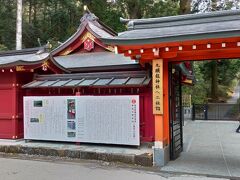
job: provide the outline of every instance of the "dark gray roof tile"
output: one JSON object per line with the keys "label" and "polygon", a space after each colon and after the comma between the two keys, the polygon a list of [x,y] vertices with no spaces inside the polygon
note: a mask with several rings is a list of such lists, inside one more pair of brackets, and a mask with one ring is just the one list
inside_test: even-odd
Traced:
{"label": "dark gray roof tile", "polygon": [[49,55],[50,54],[46,52],[39,54],[35,53],[38,51],[32,51],[30,52],[26,50],[27,51],[10,51],[2,52],[0,55],[0,66],[17,65],[22,65],[33,64],[40,63],[45,60],[48,59]]}
{"label": "dark gray roof tile", "polygon": [[102,38],[103,42],[107,44],[121,45],[128,44],[156,44],[164,42],[174,42],[188,40],[193,40],[215,38],[235,37],[239,37],[240,31],[240,10],[233,11],[225,11],[217,12],[202,14],[193,14],[178,16],[156,18],[133,20],[129,20],[129,30],[121,33],[118,36],[110,38]]}
{"label": "dark gray roof tile", "polygon": [[60,56],[54,57],[55,61],[61,65],[62,66],[68,69],[75,68],[82,68],[110,66],[129,65],[137,65],[138,63],[131,59],[122,55],[117,55],[111,52],[94,52],[92,53],[82,53],[64,56]]}
{"label": "dark gray roof tile", "polygon": [[129,71],[125,72],[110,72],[88,73],[71,74],[47,75],[38,75],[33,82],[27,84],[22,87],[25,88],[42,88],[47,87],[51,88],[66,87],[70,88],[71,87],[79,87],[86,86],[97,87],[101,86],[102,87],[123,86],[144,86],[149,85],[151,79],[149,76],[148,72],[144,71]]}

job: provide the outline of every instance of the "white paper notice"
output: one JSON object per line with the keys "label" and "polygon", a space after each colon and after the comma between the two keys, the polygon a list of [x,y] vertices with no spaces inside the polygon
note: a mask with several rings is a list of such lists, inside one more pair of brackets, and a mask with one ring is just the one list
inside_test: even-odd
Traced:
{"label": "white paper notice", "polygon": [[47,140],[96,143],[116,144],[133,145],[140,145],[139,114],[139,96],[37,96],[33,97],[24,97],[24,139],[41,140]]}

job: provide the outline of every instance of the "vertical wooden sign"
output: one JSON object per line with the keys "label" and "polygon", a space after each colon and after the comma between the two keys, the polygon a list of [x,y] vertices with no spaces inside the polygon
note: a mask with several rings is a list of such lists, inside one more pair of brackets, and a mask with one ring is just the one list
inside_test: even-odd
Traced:
{"label": "vertical wooden sign", "polygon": [[152,81],[153,99],[153,114],[163,114],[163,60],[161,59],[157,59],[152,61]]}

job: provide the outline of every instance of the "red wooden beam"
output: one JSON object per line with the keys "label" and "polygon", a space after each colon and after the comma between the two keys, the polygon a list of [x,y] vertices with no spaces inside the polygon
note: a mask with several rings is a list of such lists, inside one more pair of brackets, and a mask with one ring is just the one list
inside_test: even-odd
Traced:
{"label": "red wooden beam", "polygon": [[130,45],[120,45],[116,47],[118,47],[118,51],[119,53],[123,53],[129,50],[133,50],[148,49],[157,48],[174,47],[185,46],[200,45],[204,45],[209,43],[212,44],[229,43],[231,43],[240,42],[240,35],[239,37],[227,38],[208,39],[198,40],[186,41],[172,42],[153,44],[148,44]]}
{"label": "red wooden beam", "polygon": [[[169,59],[169,61],[182,61],[186,60],[188,61],[205,60],[223,59],[229,59],[240,58],[240,47],[238,48],[223,49],[211,50],[205,50],[193,52],[189,51],[190,52],[186,52],[180,53],[182,52],[177,53],[177,56],[172,58],[173,57],[168,56],[167,55],[165,59]],[[170,58],[167,58],[168,57]]]}
{"label": "red wooden beam", "polygon": [[166,52],[161,49],[158,56],[155,56],[153,52],[152,52],[148,49],[142,54],[136,54],[134,53],[138,50],[132,51],[132,55],[130,55],[126,53],[123,55],[127,56],[130,56],[132,60],[137,58],[135,57],[139,57],[140,62],[146,62],[150,61],[154,59],[170,59],[171,61],[190,60],[200,60],[219,59],[240,58],[240,47],[236,46],[237,45],[233,46],[232,44],[225,46],[227,47],[222,47],[221,48],[219,44],[213,44],[209,49],[205,47],[200,49],[200,46],[197,50],[189,49],[186,51],[181,51],[177,50],[171,51]]}

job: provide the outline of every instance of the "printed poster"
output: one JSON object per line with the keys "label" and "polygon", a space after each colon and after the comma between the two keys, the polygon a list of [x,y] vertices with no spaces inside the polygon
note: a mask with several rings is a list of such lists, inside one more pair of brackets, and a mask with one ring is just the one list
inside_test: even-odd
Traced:
{"label": "printed poster", "polygon": [[38,96],[34,97],[24,97],[24,139],[41,140],[64,141],[75,142],[102,143],[109,144],[140,145],[139,116],[139,96]]}

